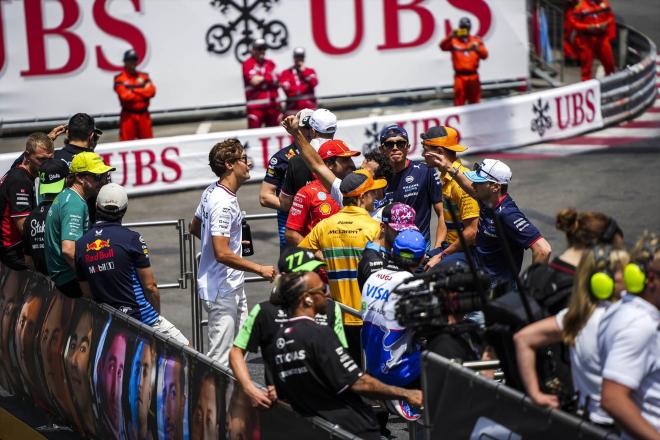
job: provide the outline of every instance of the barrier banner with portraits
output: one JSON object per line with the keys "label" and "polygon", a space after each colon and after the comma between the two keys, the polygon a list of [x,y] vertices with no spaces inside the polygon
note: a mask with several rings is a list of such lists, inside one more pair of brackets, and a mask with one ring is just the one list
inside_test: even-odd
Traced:
{"label": "barrier banner with portraits", "polygon": [[261,439],[290,439],[292,434],[312,439],[349,438],[344,431],[329,426],[321,420],[300,417],[285,404],[279,403],[264,411],[254,409],[229,372],[202,354],[173,340],[166,339],[151,328],[105,305],[99,305],[85,299],[72,299],[58,292],[48,278],[30,271],[14,271],[0,266],[0,388],[7,394],[19,397],[58,424],[68,426],[88,438],[170,440],[200,440],[224,438]]}

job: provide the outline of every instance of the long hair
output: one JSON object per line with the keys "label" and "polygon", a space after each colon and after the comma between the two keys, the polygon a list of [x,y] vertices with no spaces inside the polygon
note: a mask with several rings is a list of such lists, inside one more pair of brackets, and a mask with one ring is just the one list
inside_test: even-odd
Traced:
{"label": "long hair", "polygon": [[566,208],[559,211],[556,216],[556,221],[555,225],[558,230],[565,232],[569,246],[582,249],[591,247],[604,240],[603,236],[608,227],[613,220],[603,213],[589,211],[579,212],[572,208]]}
{"label": "long hair", "polygon": [[606,269],[612,275],[618,270],[622,269],[629,260],[628,253],[622,250],[611,250],[606,262],[597,262],[594,249],[591,249],[582,256],[577,268],[572,291],[568,305],[568,310],[563,320],[562,342],[568,346],[574,346],[576,337],[584,327],[597,305],[599,301],[591,292],[590,281],[593,274]]}

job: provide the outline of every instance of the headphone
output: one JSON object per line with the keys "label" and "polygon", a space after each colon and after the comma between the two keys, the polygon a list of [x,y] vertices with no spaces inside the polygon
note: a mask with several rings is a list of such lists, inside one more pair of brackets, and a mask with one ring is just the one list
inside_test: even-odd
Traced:
{"label": "headphone", "polygon": [[600,300],[608,300],[614,292],[614,288],[615,284],[613,275],[609,268],[609,264],[610,254],[612,249],[610,245],[606,245],[604,246],[597,246],[593,249],[595,261],[595,268],[597,272],[593,273],[590,279],[590,290],[593,296]]}
{"label": "headphone", "polygon": [[629,263],[625,266],[623,274],[625,287],[628,293],[637,294],[643,292],[647,281],[647,272],[649,263],[654,259],[655,250],[647,242],[643,248],[642,253],[643,257],[641,260]]}
{"label": "headphone", "polygon": [[621,230],[618,224],[614,218],[610,217],[609,216],[606,227],[601,235],[600,239],[606,243],[611,244],[613,240],[615,235],[618,233],[622,234]]}

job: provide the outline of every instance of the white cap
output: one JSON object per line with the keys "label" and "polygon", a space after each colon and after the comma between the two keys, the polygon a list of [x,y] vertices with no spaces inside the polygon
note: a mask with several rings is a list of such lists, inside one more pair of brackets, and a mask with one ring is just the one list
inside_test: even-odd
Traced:
{"label": "white cap", "polygon": [[108,183],[101,188],[98,194],[96,202],[97,209],[98,209],[105,214],[122,214],[127,209],[128,201],[127,195],[125,190],[122,186],[115,183]]}
{"label": "white cap", "polygon": [[469,180],[475,183],[483,183],[488,181],[501,184],[509,184],[512,177],[512,172],[508,165],[499,160],[486,158],[479,164],[475,164],[475,169],[464,173]]}
{"label": "white cap", "polygon": [[255,48],[265,47],[267,46],[266,43],[265,39],[261,38],[258,38],[253,41],[251,46],[252,46],[253,50]]}
{"label": "white cap", "polygon": [[336,132],[337,124],[337,118],[333,113],[326,109],[318,109],[313,112],[309,121],[310,127],[319,133],[328,134]]}
{"label": "white cap", "polygon": [[302,47],[296,47],[293,51],[293,56],[296,57],[305,57],[305,49]]}
{"label": "white cap", "polygon": [[296,115],[299,121],[299,125],[302,127],[309,127],[309,121],[311,117],[311,116],[314,112],[314,110],[307,108],[300,110]]}

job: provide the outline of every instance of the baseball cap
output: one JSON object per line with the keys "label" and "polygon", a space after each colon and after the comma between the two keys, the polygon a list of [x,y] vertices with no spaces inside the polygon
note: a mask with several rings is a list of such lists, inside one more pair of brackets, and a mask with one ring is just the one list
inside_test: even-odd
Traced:
{"label": "baseball cap", "polygon": [[334,157],[353,157],[362,154],[358,151],[351,150],[349,146],[343,141],[338,139],[333,140],[329,140],[321,145],[318,152],[322,159],[325,160]]}
{"label": "baseball cap", "polygon": [[425,256],[427,244],[423,234],[415,230],[406,230],[399,233],[395,239],[393,245],[393,250],[392,252],[394,256],[408,261],[415,262]]}
{"label": "baseball cap", "polygon": [[49,159],[40,166],[39,173],[39,194],[58,194],[63,190],[66,178],[70,172],[66,162],[58,159]]}
{"label": "baseball cap", "polygon": [[280,273],[303,272],[309,272],[314,271],[318,268],[325,265],[326,263],[317,259],[316,258],[313,252],[308,249],[292,246],[288,246],[280,255],[278,262],[278,270]]}
{"label": "baseball cap", "polygon": [[470,180],[475,183],[484,183],[488,181],[501,184],[509,184],[511,180],[512,174],[509,166],[501,161],[487,158],[488,159],[483,159],[481,163],[475,163],[473,171],[468,171],[463,174]]}
{"label": "baseball cap", "polygon": [[347,175],[342,181],[340,185],[340,191],[344,197],[357,197],[369,191],[383,188],[387,186],[387,181],[384,179],[373,179],[373,177],[369,171],[365,169],[359,169]]}
{"label": "baseball cap", "polygon": [[305,49],[302,47],[296,47],[293,51],[293,56],[296,57],[305,57]]}
{"label": "baseball cap", "polygon": [[396,124],[392,124],[387,126],[381,130],[379,138],[381,144],[387,139],[393,137],[402,136],[407,142],[409,139],[408,134],[406,130],[402,127]]}
{"label": "baseball cap", "polygon": [[316,131],[320,133],[326,134],[335,133],[337,126],[337,118],[333,113],[326,109],[318,109],[314,111],[309,120],[309,126]]}
{"label": "baseball cap", "polygon": [[252,48],[255,49],[265,49],[267,45],[266,46],[266,41],[262,38],[256,38],[252,43]]}
{"label": "baseball cap", "polygon": [[383,209],[381,218],[382,222],[386,224],[397,232],[408,230],[418,230],[418,227],[414,223],[416,214],[414,209],[408,205],[397,202],[388,205]]}
{"label": "baseball cap", "polygon": [[118,214],[123,212],[127,209],[128,203],[127,195],[125,189],[121,185],[114,183],[108,183],[101,188],[97,196],[96,205],[101,212],[108,214]]}
{"label": "baseball cap", "polygon": [[299,126],[302,127],[310,127],[309,123],[311,116],[314,112],[314,110],[307,108],[300,110],[296,115],[299,121]]}
{"label": "baseball cap", "polygon": [[420,135],[424,145],[441,147],[456,152],[462,152],[468,149],[466,147],[458,144],[459,140],[458,132],[453,128],[445,126],[436,126],[431,128],[426,132]]}
{"label": "baseball cap", "polygon": [[94,174],[103,174],[110,171],[115,171],[116,169],[105,164],[102,158],[97,154],[93,152],[80,152],[73,159],[70,166],[70,173],[74,174],[79,173],[86,172]]}
{"label": "baseball cap", "polygon": [[139,58],[137,53],[136,51],[131,49],[124,52],[123,59],[124,63],[126,61],[138,61]]}

